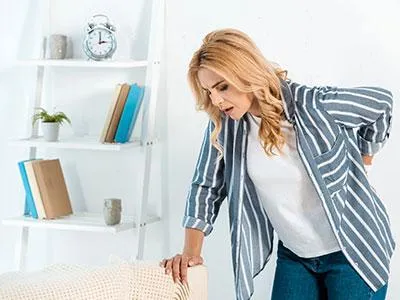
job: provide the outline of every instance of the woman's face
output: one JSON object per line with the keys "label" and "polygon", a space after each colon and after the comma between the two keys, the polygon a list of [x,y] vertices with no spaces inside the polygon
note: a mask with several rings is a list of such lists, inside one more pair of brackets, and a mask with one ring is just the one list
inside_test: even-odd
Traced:
{"label": "woman's face", "polygon": [[228,116],[235,120],[239,120],[246,112],[250,112],[255,115],[259,116],[258,110],[255,108],[257,102],[253,100],[253,93],[245,93],[241,92],[231,85],[220,76],[214,72],[205,68],[201,68],[198,73],[198,78],[203,89],[208,93],[213,105],[217,107]]}

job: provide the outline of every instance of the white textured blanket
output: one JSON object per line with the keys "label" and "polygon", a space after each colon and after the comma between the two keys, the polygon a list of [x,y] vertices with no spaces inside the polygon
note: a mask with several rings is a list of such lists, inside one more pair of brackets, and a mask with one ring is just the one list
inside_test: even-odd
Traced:
{"label": "white textured blanket", "polygon": [[166,275],[163,268],[158,265],[158,261],[139,261],[132,263],[119,261],[105,266],[90,266],[55,264],[36,272],[11,272],[0,275],[0,299],[26,300],[31,299],[39,299],[43,300],[54,299],[67,299],[80,300],[87,299],[122,300],[126,299],[143,300],[163,300],[167,299],[192,300],[207,300],[207,271],[204,265],[195,266],[188,269],[188,279],[189,289],[180,283],[174,283],[171,275]]}

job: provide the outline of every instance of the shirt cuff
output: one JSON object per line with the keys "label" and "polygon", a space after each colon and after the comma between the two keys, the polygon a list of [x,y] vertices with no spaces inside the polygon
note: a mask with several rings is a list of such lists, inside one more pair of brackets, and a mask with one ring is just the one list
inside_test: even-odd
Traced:
{"label": "shirt cuff", "polygon": [[182,226],[186,228],[191,228],[200,230],[205,233],[203,234],[206,236],[211,233],[212,229],[213,229],[212,225],[209,224],[200,219],[185,215],[182,222]]}
{"label": "shirt cuff", "polygon": [[380,142],[375,142],[369,141],[364,138],[358,133],[357,132],[357,136],[358,146],[360,150],[361,154],[368,155],[370,155],[371,156],[376,154],[385,144],[387,140],[387,138],[384,140]]}

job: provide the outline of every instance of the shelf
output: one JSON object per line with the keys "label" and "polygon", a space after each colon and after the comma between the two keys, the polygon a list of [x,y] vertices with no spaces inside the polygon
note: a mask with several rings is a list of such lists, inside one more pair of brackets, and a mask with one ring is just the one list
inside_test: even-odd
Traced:
{"label": "shelf", "polygon": [[147,60],[139,60],[141,61],[133,60],[116,60],[96,61],[80,59],[30,59],[26,60],[18,60],[16,65],[25,66],[44,66],[67,67],[73,67],[96,68],[132,68],[145,67],[149,64]]}
{"label": "shelf", "polygon": [[[72,215],[50,220],[46,220],[36,219],[29,217],[22,216],[5,219],[2,221],[3,225],[14,226],[22,226],[39,228],[63,230],[82,231],[91,232],[116,233],[136,228],[136,225],[132,216],[122,216],[120,224],[110,226],[106,225],[102,214],[82,212],[83,213],[76,213]],[[142,226],[157,222],[161,220],[159,216],[148,216],[145,223],[140,226]]]}
{"label": "shelf", "polygon": [[125,143],[99,143],[99,137],[93,136],[77,137],[71,136],[73,137],[60,137],[60,140],[56,142],[48,142],[43,139],[43,137],[29,138],[25,138],[19,139],[9,140],[8,144],[12,146],[33,147],[53,148],[72,149],[98,150],[113,151],[118,151],[129,148],[135,147],[139,147],[141,144],[138,139],[133,139],[133,141]]}

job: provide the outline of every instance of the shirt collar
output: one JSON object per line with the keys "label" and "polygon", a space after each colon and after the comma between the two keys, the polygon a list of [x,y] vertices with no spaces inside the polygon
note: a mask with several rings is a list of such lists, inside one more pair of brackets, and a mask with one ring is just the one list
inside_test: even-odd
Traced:
{"label": "shirt collar", "polygon": [[290,123],[294,123],[295,106],[294,99],[291,91],[289,87],[288,83],[290,83],[290,79],[288,79],[284,80],[280,79],[281,82],[282,98],[284,112],[287,119]]}

